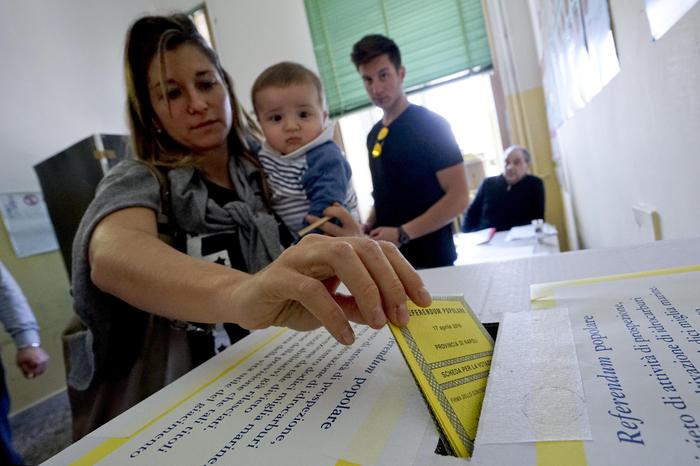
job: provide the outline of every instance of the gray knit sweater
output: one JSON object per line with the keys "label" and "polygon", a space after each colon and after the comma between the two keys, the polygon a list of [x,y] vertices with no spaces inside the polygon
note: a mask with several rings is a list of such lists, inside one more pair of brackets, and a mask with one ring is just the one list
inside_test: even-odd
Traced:
{"label": "gray knit sweater", "polygon": [[[73,251],[72,287],[75,311],[89,331],[72,335],[68,340],[71,358],[68,384],[79,390],[84,390],[96,379],[118,378],[122,374],[128,372],[144,342],[138,339],[149,318],[148,314],[131,306],[115,297],[99,290],[91,281],[88,257],[88,246],[95,227],[100,221],[113,212],[130,207],[143,207],[151,209],[162,215],[160,185],[149,169],[142,163],[132,160],[125,160],[113,168],[98,186],[95,198],[85,213],[74,240]],[[195,169],[173,169],[168,172],[171,188],[171,224],[189,234],[202,234],[235,231],[249,272],[256,272],[276,258],[281,252],[277,222],[262,202],[259,183],[260,174],[255,167],[238,157],[231,157],[229,167],[239,201],[230,202],[222,207],[209,199],[203,180]]]}

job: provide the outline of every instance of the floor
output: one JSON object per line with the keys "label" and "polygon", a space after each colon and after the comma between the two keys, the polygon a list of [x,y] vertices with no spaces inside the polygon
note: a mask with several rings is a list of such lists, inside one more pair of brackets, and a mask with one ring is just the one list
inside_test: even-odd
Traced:
{"label": "floor", "polygon": [[62,391],[38,404],[11,417],[10,421],[12,426],[13,434],[13,442],[16,450],[24,459],[26,465],[37,465],[64,449],[72,443],[70,410],[66,392]]}

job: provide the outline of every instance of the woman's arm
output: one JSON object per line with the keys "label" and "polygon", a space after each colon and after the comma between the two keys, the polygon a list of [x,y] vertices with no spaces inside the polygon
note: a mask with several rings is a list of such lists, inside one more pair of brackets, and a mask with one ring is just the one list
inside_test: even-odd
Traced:
{"label": "woman's arm", "polygon": [[98,288],[121,299],[138,308],[170,318],[206,322],[224,322],[232,320],[220,301],[224,290],[247,278],[248,274],[181,253],[158,238],[155,212],[146,208],[127,208],[108,215],[96,227],[89,242],[89,260],[91,268],[91,279]]}
{"label": "woman's arm", "polygon": [[[340,343],[350,344],[354,339],[349,320],[379,328],[389,319],[399,326],[409,321],[405,303],[408,297],[420,305],[429,305],[430,297],[418,275],[393,245],[364,238],[334,238],[310,234],[259,273],[252,275],[188,256],[161,242],[157,237],[155,213],[147,208],[128,208],[109,215],[98,224],[90,240],[89,258],[92,269],[91,278],[99,288],[141,309],[166,317],[203,322],[234,322],[248,329],[275,326],[285,326],[299,330],[309,330],[324,325]],[[341,280],[353,296],[349,297],[337,294],[336,289]]]}

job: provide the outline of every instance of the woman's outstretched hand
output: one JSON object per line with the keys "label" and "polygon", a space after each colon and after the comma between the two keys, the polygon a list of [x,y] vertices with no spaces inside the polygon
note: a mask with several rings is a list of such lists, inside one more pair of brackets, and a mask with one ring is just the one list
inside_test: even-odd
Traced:
{"label": "woman's outstretched hand", "polygon": [[[246,328],[264,328],[270,326],[284,326],[298,330],[310,330],[323,325],[340,343],[351,344],[355,338],[349,321],[368,325],[377,330],[389,321],[403,327],[409,318],[405,300],[410,299],[420,306],[429,306],[431,297],[417,273],[393,244],[360,237],[338,238],[312,234],[305,237],[296,245],[288,249],[274,262],[236,287],[231,298],[236,310],[235,322]],[[340,282],[344,283],[352,297],[335,292]],[[344,220],[341,213],[335,217]],[[329,207],[346,211],[342,207]]]}

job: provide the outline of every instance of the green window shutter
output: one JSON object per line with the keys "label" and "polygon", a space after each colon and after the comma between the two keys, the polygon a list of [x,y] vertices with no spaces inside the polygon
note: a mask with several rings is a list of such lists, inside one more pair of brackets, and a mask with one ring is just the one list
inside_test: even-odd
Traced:
{"label": "green window shutter", "polygon": [[317,62],[326,93],[330,115],[335,116],[370,104],[358,73],[350,59],[352,46],[365,35],[379,33],[392,38],[401,50],[403,64],[408,71],[404,84],[407,89],[423,86],[432,81],[462,72],[480,72],[491,68],[491,58],[480,0],[304,0]]}

